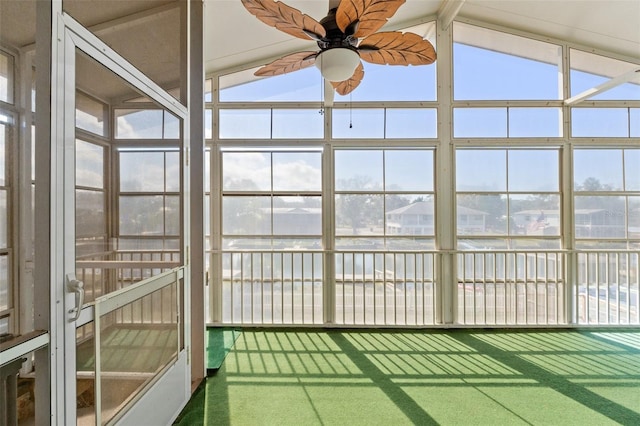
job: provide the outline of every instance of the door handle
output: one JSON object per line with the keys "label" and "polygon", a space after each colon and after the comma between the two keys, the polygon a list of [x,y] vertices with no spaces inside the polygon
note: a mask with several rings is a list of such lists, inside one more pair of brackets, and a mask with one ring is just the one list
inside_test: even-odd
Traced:
{"label": "door handle", "polygon": [[68,313],[70,316],[69,321],[72,322],[76,321],[79,317],[81,312],[82,307],[84,304],[85,293],[84,288],[84,283],[76,278],[74,274],[68,274],[67,277],[67,291],[75,293],[75,300],[76,306],[68,311]]}

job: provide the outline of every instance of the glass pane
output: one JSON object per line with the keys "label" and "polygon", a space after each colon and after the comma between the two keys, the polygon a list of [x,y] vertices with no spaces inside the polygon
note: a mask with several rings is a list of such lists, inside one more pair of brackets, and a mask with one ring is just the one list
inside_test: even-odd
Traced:
{"label": "glass pane", "polygon": [[576,191],[600,191],[623,190],[623,171],[622,150],[614,149],[608,150],[600,149],[596,150],[580,149],[574,150],[574,183]]}
{"label": "glass pane", "polygon": [[76,238],[102,236],[106,233],[105,210],[105,195],[103,191],[82,190],[76,189]]}
{"label": "glass pane", "polygon": [[572,137],[629,137],[629,112],[627,108],[571,108]]}
{"label": "glass pane", "polygon": [[507,108],[454,108],[454,137],[459,138],[475,138],[498,137],[503,138],[507,137]]}
{"label": "glass pane", "polygon": [[390,108],[386,110],[386,123],[385,136],[387,139],[398,138],[437,138],[437,109],[408,109]]}
{"label": "glass pane", "polygon": [[8,191],[5,189],[0,189],[0,248],[7,248],[9,243],[8,228],[8,220],[9,216],[8,203]]}
{"label": "glass pane", "polygon": [[151,152],[123,151],[119,153],[120,165],[120,192],[163,192],[165,188],[164,177],[165,179],[165,160],[163,152]]}
{"label": "glass pane", "polygon": [[619,238],[625,238],[626,234],[626,224],[625,219],[626,213],[625,198],[612,196],[575,196],[575,230],[576,238],[596,239]]}
{"label": "glass pane", "polygon": [[254,76],[255,69],[247,70],[232,74],[221,76],[219,80],[220,89],[219,94],[221,102],[277,102],[300,101],[321,101],[322,89],[322,79],[316,67],[311,67],[294,72],[265,78],[259,78]]}
{"label": "glass pane", "polygon": [[164,123],[162,139],[180,139],[180,122],[179,118],[172,114],[164,110]]}
{"label": "glass pane", "polygon": [[[186,55],[186,32],[188,28],[186,20],[187,15],[178,1],[167,2],[162,0],[145,0],[143,1],[112,1],[107,3],[90,1],[62,1],[64,11],[68,13],[134,66],[177,99],[187,99],[180,91],[180,81],[186,81],[186,76],[181,73]],[[110,87],[96,88],[97,92],[104,91],[108,93],[95,93],[102,99],[110,99],[111,97],[102,95],[109,93]]]}
{"label": "glass pane", "polygon": [[336,93],[335,102],[364,101],[434,101],[436,97],[436,63],[428,65],[412,66],[390,66],[373,64],[362,61],[365,76],[359,86],[348,95],[342,96]]}
{"label": "glass pane", "polygon": [[453,50],[454,88],[454,99],[459,100],[524,100],[547,99],[554,100],[561,99],[562,82],[557,81],[562,61],[562,51],[560,46],[552,44],[458,22],[453,22],[454,41]]}
{"label": "glass pane", "polygon": [[223,234],[228,235],[270,235],[272,219],[271,216],[271,197],[241,196],[223,196],[223,209],[222,226]]}
{"label": "glass pane", "polygon": [[393,194],[385,196],[385,216],[386,236],[407,235],[435,235],[434,203],[431,196],[425,196],[421,194]]}
{"label": "glass pane", "polygon": [[5,103],[13,104],[14,90],[14,61],[13,57],[0,51],[0,101],[7,102]]}
{"label": "glass pane", "polygon": [[[570,66],[571,96],[575,96],[593,88],[614,78],[627,73],[637,68],[637,64],[626,62],[574,49],[570,49]],[[635,83],[626,83],[615,87],[600,93],[588,99],[591,100],[640,100],[640,85],[636,79]]]}
{"label": "glass pane", "polygon": [[274,199],[273,216],[273,235],[322,235],[322,215],[321,196],[307,197],[278,197]]}
{"label": "glass pane", "polygon": [[510,235],[560,235],[561,216],[560,213],[560,196],[547,194],[543,195],[526,195],[522,194],[509,196],[509,210],[510,214],[508,228]]}
{"label": "glass pane", "polygon": [[6,151],[7,146],[11,145],[8,143],[11,139],[11,132],[12,126],[5,123],[4,116],[0,115],[0,186],[5,186],[6,182],[6,163],[9,158]]}
{"label": "glass pane", "polygon": [[101,136],[106,136],[107,124],[107,106],[104,104],[80,92],[76,92],[76,127]]}
{"label": "glass pane", "polygon": [[206,79],[205,82],[205,86],[204,101],[207,102],[212,102],[213,100],[213,80],[211,79]]}
{"label": "glass pane", "polygon": [[163,135],[163,110],[130,110],[120,109],[115,111],[116,126],[115,135],[116,139],[162,139]]}
{"label": "glass pane", "polygon": [[332,109],[332,137],[338,139],[373,138],[384,139],[384,109],[353,109]]}
{"label": "glass pane", "polygon": [[209,109],[205,109],[205,115],[204,119],[205,129],[204,134],[205,132],[205,139],[212,139],[213,137],[213,110]]}
{"label": "glass pane", "polygon": [[336,150],[334,159],[335,175],[335,189],[341,191],[360,191],[383,190],[383,151],[374,150]]}
{"label": "glass pane", "polygon": [[459,149],[456,153],[456,186],[458,191],[506,191],[506,151],[502,150],[467,150]]}
{"label": "glass pane", "polygon": [[176,236],[180,235],[180,219],[181,215],[180,204],[180,196],[166,196],[164,209],[165,215],[165,235],[169,235]]}
{"label": "glass pane", "polygon": [[223,190],[244,191],[252,192],[255,191],[271,191],[271,159],[269,153],[257,152],[222,152],[222,168]]}
{"label": "glass pane", "polygon": [[302,139],[304,138],[309,139],[314,138],[319,139],[324,137],[324,116],[320,114],[318,109],[273,109],[273,132],[272,137],[275,139]]}
{"label": "glass pane", "polygon": [[640,239],[640,197],[636,196],[628,197],[628,238],[633,239]]}
{"label": "glass pane", "polygon": [[95,425],[95,341],[94,322],[92,321],[76,329],[76,364],[77,368],[76,389],[77,396],[76,400],[77,412],[77,425]]}
{"label": "glass pane", "polygon": [[9,286],[9,254],[0,254],[0,312],[9,309],[13,304],[11,298],[13,297],[11,289]]}
{"label": "glass pane", "polygon": [[267,109],[256,110],[244,109],[221,109],[219,112],[219,135],[220,139],[269,139],[271,136],[271,111]]}
{"label": "glass pane", "polygon": [[509,137],[562,137],[562,110],[559,108],[509,108]]}
{"label": "glass pane", "polygon": [[383,195],[363,194],[345,194],[336,196],[336,209],[335,213],[336,229],[336,235],[356,235],[360,236],[369,235],[383,235],[384,212],[383,199]]}
{"label": "glass pane", "polygon": [[76,140],[76,185],[79,186],[93,188],[104,188],[104,164],[105,148],[99,145],[80,140]]}
{"label": "glass pane", "polygon": [[273,168],[273,191],[321,191],[322,181],[322,158],[320,152],[276,152],[272,154]]}
{"label": "glass pane", "polygon": [[456,219],[458,235],[507,235],[507,208],[506,197],[500,194],[490,195],[465,194],[457,196],[457,217]]}
{"label": "glass pane", "polygon": [[163,368],[176,359],[179,344],[177,300],[179,296],[176,283],[165,287],[100,317],[101,332],[99,344],[100,356],[100,385],[102,420],[107,421],[117,413],[159,373]]}
{"label": "glass pane", "polygon": [[626,149],[624,152],[625,187],[625,190],[630,191],[640,191],[640,149]]}
{"label": "glass pane", "polygon": [[180,158],[180,153],[177,151],[173,151],[171,152],[165,152],[165,172],[166,186],[165,190],[168,192],[180,192],[181,171]]}
{"label": "glass pane", "polygon": [[434,179],[433,151],[429,150],[386,150],[384,156],[385,190],[390,191],[433,191]]}
{"label": "glass pane", "polygon": [[629,108],[630,120],[630,137],[640,137],[640,108]]}
{"label": "glass pane", "polygon": [[119,233],[123,235],[134,235],[159,236],[164,235],[164,197],[159,194],[154,196],[120,196],[119,199]]}
{"label": "glass pane", "polygon": [[508,181],[508,187],[509,191],[525,192],[554,191],[559,191],[559,163],[558,152],[554,150],[510,150],[508,153],[508,168],[509,172]]}

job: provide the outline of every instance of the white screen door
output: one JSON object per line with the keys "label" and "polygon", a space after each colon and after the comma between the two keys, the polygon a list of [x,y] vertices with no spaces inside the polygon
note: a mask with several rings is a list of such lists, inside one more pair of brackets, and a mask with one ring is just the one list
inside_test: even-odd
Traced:
{"label": "white screen door", "polygon": [[188,298],[188,266],[185,262],[188,237],[185,232],[188,214],[187,167],[184,157],[184,137],[188,124],[186,108],[72,19],[65,15],[58,63],[64,89],[58,99],[60,128],[56,140],[55,159],[60,168],[54,169],[52,189],[61,194],[52,205],[52,224],[58,236],[56,262],[64,304],[60,314],[64,316],[63,353],[58,353],[64,368],[64,424],[170,424],[190,397],[190,373],[187,363],[188,333],[185,328],[185,302]]}

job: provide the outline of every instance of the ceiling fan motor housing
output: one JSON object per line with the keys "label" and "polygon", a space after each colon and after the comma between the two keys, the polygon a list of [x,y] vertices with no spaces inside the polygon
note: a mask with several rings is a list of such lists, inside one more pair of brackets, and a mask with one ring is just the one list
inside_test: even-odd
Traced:
{"label": "ceiling fan motor housing", "polygon": [[348,48],[356,50],[358,39],[352,35],[357,31],[358,20],[348,26],[344,32],[339,28],[336,22],[336,8],[330,10],[327,16],[320,21],[320,23],[326,31],[326,36],[316,42],[322,51],[333,48]]}

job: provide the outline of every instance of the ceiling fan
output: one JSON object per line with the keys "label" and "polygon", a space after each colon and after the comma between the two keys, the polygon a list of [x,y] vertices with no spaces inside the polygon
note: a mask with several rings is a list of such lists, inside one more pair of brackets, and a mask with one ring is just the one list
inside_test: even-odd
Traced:
{"label": "ceiling fan", "polygon": [[[365,74],[361,60],[374,64],[387,65],[425,65],[433,63],[436,59],[436,53],[431,43],[414,33],[390,32],[377,32],[406,0],[340,0],[338,6],[330,9],[327,16],[319,21],[282,2],[273,0],[241,0],[246,9],[264,23],[295,37],[316,42],[320,51],[303,51],[287,55],[262,67],[255,72],[255,76],[274,76],[300,70],[316,64],[325,80],[330,82],[337,93],[345,95],[353,91],[360,83]],[[330,7],[335,4],[335,0],[331,0]]]}

